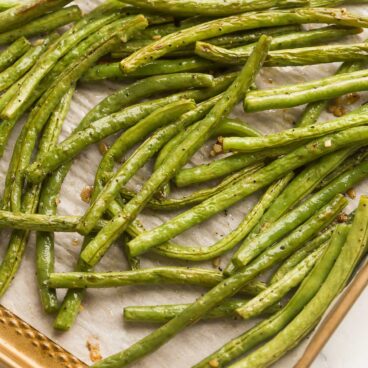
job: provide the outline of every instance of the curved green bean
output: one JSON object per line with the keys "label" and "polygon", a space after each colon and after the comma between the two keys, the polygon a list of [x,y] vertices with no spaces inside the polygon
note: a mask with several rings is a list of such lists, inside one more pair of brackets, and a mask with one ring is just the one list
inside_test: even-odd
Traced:
{"label": "curved green bean", "polygon": [[329,100],[348,93],[362,91],[366,90],[368,85],[367,70],[362,70],[354,72],[341,74],[310,82],[302,83],[290,86],[260,91],[253,91],[249,93],[244,101],[244,109],[248,112],[291,107],[311,102],[323,100]]}
{"label": "curved green bean", "polygon": [[[222,272],[200,268],[176,267],[157,267],[130,271],[99,273],[91,272],[51,273],[49,278],[46,283],[48,287],[55,288],[105,288],[135,285],[170,284],[189,285],[193,285],[205,287],[213,287],[224,280]],[[266,286],[261,282],[253,281],[240,290],[251,295],[255,295],[264,290]]]}
{"label": "curved green bean", "polygon": [[209,0],[198,2],[191,0],[161,0],[157,1],[153,0],[129,0],[125,2],[143,9],[158,11],[165,13],[172,14],[176,16],[191,16],[195,15],[216,16],[223,16],[245,12],[258,11],[273,8],[288,8],[307,6],[309,1],[303,0],[232,0],[224,2],[220,2],[216,0]]}
{"label": "curved green bean", "polygon": [[347,26],[364,27],[368,25],[368,21],[355,17],[348,13],[339,9],[309,9],[299,9],[283,11],[276,10],[269,12],[245,13],[211,21],[189,28],[184,31],[170,34],[132,54],[121,62],[121,67],[124,72],[129,73],[137,69],[138,67],[161,57],[168,53],[200,40],[207,39],[233,32],[255,28],[287,25],[288,24],[319,23],[338,24],[342,26]]}
{"label": "curved green bean", "polygon": [[[137,255],[172,238],[195,225],[200,223],[217,213],[225,209],[258,190],[284,174],[316,159],[326,154],[355,143],[364,142],[363,131],[368,132],[368,128],[364,127],[353,128],[324,137],[311,142],[296,149],[292,152],[274,161],[267,166],[247,178],[238,182],[231,188],[226,189],[221,193],[216,195],[187,211],[171,219],[162,225],[137,237],[128,243],[128,246],[132,255]],[[357,177],[361,178],[358,173],[362,174],[362,178],[364,178],[364,166],[361,171],[357,170]],[[332,144],[326,147],[325,142],[327,139],[331,139]]]}
{"label": "curved green bean", "polygon": [[[205,189],[199,190],[181,198],[176,198],[162,199],[158,200],[153,198],[147,203],[147,208],[153,209],[155,210],[172,211],[184,208],[188,206],[200,203],[204,200],[215,194],[220,192],[226,187],[230,185],[247,175],[249,175],[253,172],[262,167],[262,164],[255,164],[239,171],[228,177],[227,177],[220,183],[216,186]],[[120,193],[123,198],[129,200],[134,197],[137,193],[131,190],[125,188],[121,188]]]}
{"label": "curved green bean", "polygon": [[60,27],[79,20],[82,16],[81,11],[78,6],[70,6],[45,15],[30,22],[18,28],[13,29],[6,32],[0,33],[0,45],[9,43],[13,41],[22,36],[26,36],[28,37],[53,31]]}
{"label": "curved green bean", "polygon": [[[164,323],[182,313],[185,308],[189,306],[188,304],[178,304],[172,305],[138,306],[129,306],[124,308],[123,317],[125,321],[135,322]],[[247,301],[243,300],[230,300],[224,302],[205,315],[203,319],[215,319],[227,317],[233,319],[237,317],[235,310]],[[265,310],[264,314],[272,314],[281,309],[276,305]]]}
{"label": "curved green bean", "polygon": [[194,366],[193,368],[208,368],[209,361],[215,361],[221,366],[225,366],[230,362],[252,349],[262,342],[275,335],[285,327],[304,307],[313,297],[317,292],[327,277],[336,260],[342,248],[346,233],[346,229],[340,228],[333,240],[329,244],[325,252],[289,302],[282,310],[269,318],[261,322],[254,327],[243,334],[227,343],[221,348]]}
{"label": "curved green bean", "polygon": [[[132,222],[145,205],[151,198],[155,192],[173,176],[203,144],[211,134],[211,130],[215,128],[225,116],[226,117],[237,103],[240,97],[245,94],[253,82],[265,58],[270,40],[267,36],[262,36],[256,47],[254,52],[238,76],[219,101],[214,106],[204,119],[197,124],[198,128],[189,134],[173,153],[152,175],[135,198],[128,202],[121,213],[112,220],[110,224],[91,241],[84,250],[81,255],[82,259],[88,264],[94,264],[98,261],[111,245],[118,235],[125,231],[126,227]],[[83,221],[80,226],[83,228]]]}
{"label": "curved green bean", "polygon": [[235,310],[243,319],[248,319],[257,316],[270,306],[279,301],[291,290],[299,285],[305,278],[312,269],[327,247],[327,243],[326,243],[309,255],[298,264],[294,268],[288,272],[279,280],[275,282],[264,291],[259,294]]}
{"label": "curved green bean", "polygon": [[244,218],[238,227],[213,245],[205,247],[193,247],[177,245],[169,242],[167,243],[161,244],[154,249],[154,252],[169,258],[194,261],[203,261],[215,258],[234,248],[238,242],[245,238],[254,227],[262,216],[265,211],[289,182],[294,174],[290,174],[279,180],[275,184],[271,185],[256,205]]}
{"label": "curved green bean", "polygon": [[[235,275],[224,280],[189,306],[180,314],[144,338],[123,351],[104,359],[95,365],[97,367],[123,367],[157,349],[188,326],[198,321],[211,310],[217,306],[224,300],[234,295],[242,286],[279,260],[285,258],[294,251],[292,245],[275,251],[274,247],[264,253],[248,267],[243,269]],[[328,213],[333,216],[341,210],[342,200],[345,206],[346,200],[339,199],[332,202],[323,209],[326,217]]]}
{"label": "curved green bean", "polygon": [[[341,230],[342,233],[340,241],[343,245],[341,252],[329,274],[317,293],[313,298],[293,320],[275,337],[260,348],[245,358],[234,364],[230,367],[254,368],[268,366],[277,360],[289,350],[291,349],[316,326],[327,309],[333,301],[346,285],[357,264],[366,250],[366,246],[368,239],[368,198],[363,196],[360,201],[356,215],[350,230],[346,238],[346,227]],[[338,232],[343,225],[339,225]]]}
{"label": "curved green bean", "polygon": [[10,66],[30,49],[31,45],[29,41],[25,38],[21,37],[14,42],[6,49],[0,53],[0,71],[4,70]]}

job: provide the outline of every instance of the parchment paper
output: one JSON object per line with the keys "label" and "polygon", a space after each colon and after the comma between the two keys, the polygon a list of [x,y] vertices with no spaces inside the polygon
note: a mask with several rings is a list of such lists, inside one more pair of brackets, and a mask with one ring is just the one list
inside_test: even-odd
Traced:
{"label": "parchment paper", "polygon": [[[87,363],[90,363],[86,340],[93,338],[98,340],[104,357],[121,350],[149,333],[157,326],[146,324],[124,323],[122,319],[123,307],[130,305],[146,305],[193,302],[204,290],[191,287],[147,286],[89,290],[83,304],[83,308],[74,327],[68,332],[62,333],[55,332],[52,327],[53,317],[45,315],[41,309],[36,285],[35,268],[34,236],[32,234],[21,268],[11,286],[1,302],[5,306]],[[133,366],[144,368],[185,368],[189,367],[250,327],[254,322],[250,323],[228,320],[222,320],[197,324],[187,329],[155,353]],[[96,146],[92,146],[77,158],[64,184],[58,213],[71,215],[82,214],[88,206],[80,200],[80,193],[85,185],[92,185],[96,168],[101,157]],[[227,215],[220,214],[209,221],[178,237],[179,242],[190,245],[196,244],[209,245],[235,228],[242,218],[256,202],[258,196],[252,196],[229,210]],[[74,96],[70,113],[63,129],[62,138],[68,136],[87,111],[121,84],[107,83],[80,84]],[[265,68],[257,81],[259,88],[271,88],[278,85],[289,84],[316,79],[332,74],[338,65],[329,65],[300,68]],[[300,114],[302,107],[285,110],[277,110],[245,115],[242,109],[239,105],[232,114],[244,119],[253,126],[265,133],[274,132],[290,127]],[[77,234],[56,234],[56,272],[72,270],[78,256],[81,237]],[[126,270],[127,266],[120,246],[115,246],[104,258],[96,269],[101,271]],[[211,263],[199,264],[181,263],[151,256],[142,258],[142,267],[148,267],[154,265],[179,265],[213,267]],[[0,183],[2,191],[8,164],[16,137],[20,132],[21,123],[15,130],[4,157],[0,162]],[[169,217],[169,215],[145,211],[140,217],[147,228],[156,226]],[[286,356],[276,367],[291,367],[302,353],[305,342]],[[209,156],[209,144],[193,158],[192,163],[198,164],[207,160]],[[136,187],[149,175],[150,166],[139,171],[138,180],[134,180],[132,185]],[[92,9],[99,1],[80,1],[75,2],[85,10]],[[9,234],[3,230],[1,238],[1,253],[5,249],[8,242]],[[357,11],[368,16],[368,7],[351,6],[351,10]],[[365,36],[361,35],[345,38],[349,42],[356,42]],[[359,194],[366,188],[366,182],[357,188]],[[332,118],[331,114],[326,113],[322,116],[323,120]],[[221,264],[226,265],[227,257],[222,257]],[[366,95],[362,93],[360,103],[366,100]],[[349,211],[357,204],[350,203]],[[64,292],[60,291],[59,295],[61,301]]]}

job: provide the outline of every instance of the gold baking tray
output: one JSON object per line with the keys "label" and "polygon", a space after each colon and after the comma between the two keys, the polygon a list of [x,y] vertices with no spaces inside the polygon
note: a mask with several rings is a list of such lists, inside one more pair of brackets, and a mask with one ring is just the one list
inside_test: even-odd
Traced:
{"label": "gold baking tray", "polygon": [[40,332],[28,324],[4,307],[0,305],[0,368],[85,368],[88,366]]}

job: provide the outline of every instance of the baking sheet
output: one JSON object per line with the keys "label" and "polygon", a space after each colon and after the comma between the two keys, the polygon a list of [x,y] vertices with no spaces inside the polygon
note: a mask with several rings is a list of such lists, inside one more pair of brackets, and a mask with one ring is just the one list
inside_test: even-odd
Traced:
{"label": "baking sheet", "polygon": [[[123,307],[130,305],[147,305],[191,302],[205,291],[194,287],[146,286],[89,290],[83,303],[83,307],[75,325],[70,331],[62,333],[54,331],[52,327],[53,317],[45,315],[41,309],[36,284],[35,268],[34,235],[31,236],[21,268],[11,286],[1,302],[6,307],[88,364],[91,363],[86,343],[92,339],[99,343],[102,356],[105,357],[127,347],[153,330],[157,325],[124,323],[122,319]],[[158,351],[133,366],[143,368],[154,367],[167,368],[172,367],[183,368],[189,367],[256,323],[228,320],[200,323],[188,328]],[[81,154],[76,160],[64,184],[58,210],[59,214],[82,214],[88,206],[80,200],[80,192],[87,185],[92,185],[96,168],[101,157],[95,145]],[[209,245],[235,228],[242,218],[256,202],[259,196],[255,195],[233,207],[226,213],[220,214],[203,224],[177,238],[180,243],[191,245],[195,244]],[[300,68],[264,68],[256,83],[261,88],[271,88],[278,85],[295,83],[320,78],[332,74],[339,65],[339,64]],[[62,138],[68,136],[87,111],[103,98],[121,85],[109,82],[90,84],[80,84],[73,100],[71,110],[63,129]],[[233,112],[234,116],[243,118],[250,124],[265,133],[273,132],[288,128],[295,121],[302,111],[301,107],[285,110],[277,110],[244,115],[240,105]],[[81,239],[78,234],[56,234],[56,272],[72,271],[78,255]],[[121,248],[115,246],[104,258],[96,270],[113,271],[128,269]],[[165,265],[176,265],[213,267],[211,263],[176,262],[155,256],[148,256],[142,259],[142,267]],[[2,191],[8,164],[16,137],[19,133],[21,125],[17,125],[4,157],[0,162],[0,185]],[[155,227],[171,216],[163,213],[145,211],[140,217],[147,228]],[[291,367],[302,354],[305,342],[274,366],[278,367]],[[206,145],[193,159],[192,163],[198,164],[209,159],[210,145]],[[143,180],[149,176],[150,165],[140,171],[138,177],[131,185],[138,187]],[[75,1],[84,10],[92,9],[99,1]],[[368,17],[368,6],[351,6],[350,9]],[[9,239],[9,232],[3,231],[0,252],[4,252]],[[355,42],[368,36],[367,34],[346,38],[350,42]],[[357,188],[359,193],[365,191],[368,183],[364,183]],[[362,93],[359,103],[367,100],[367,95]],[[332,118],[331,114],[326,113],[322,116],[323,120]],[[357,201],[352,201],[349,210],[355,207]],[[227,257],[223,257],[220,264],[225,265]],[[60,291],[59,295],[61,301],[64,292]]]}

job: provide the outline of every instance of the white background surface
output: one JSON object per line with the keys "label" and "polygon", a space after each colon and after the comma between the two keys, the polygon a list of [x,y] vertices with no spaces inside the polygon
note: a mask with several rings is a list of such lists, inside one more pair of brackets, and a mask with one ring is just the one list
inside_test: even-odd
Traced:
{"label": "white background surface", "polygon": [[[90,363],[85,342],[92,337],[98,340],[104,357],[127,347],[150,332],[155,326],[123,323],[121,315],[124,306],[130,305],[159,304],[193,301],[203,290],[181,287],[131,287],[101,290],[90,290],[83,304],[84,308],[79,317],[75,326],[67,333],[57,333],[52,328],[53,316],[45,316],[40,307],[35,279],[34,256],[34,238],[28,244],[25,257],[21,269],[9,290],[2,300],[4,305],[87,363]],[[134,366],[142,368],[187,368],[248,328],[252,324],[224,320],[198,324],[189,328],[158,351]],[[368,291],[366,291],[312,367],[319,368],[366,368],[368,359],[367,343],[368,339]],[[80,192],[86,184],[92,185],[95,171],[101,156],[95,146],[90,148],[79,156],[66,180],[63,188],[59,210],[60,214],[82,214],[87,207],[80,199]],[[256,196],[233,207],[227,216],[221,214],[204,224],[178,237],[178,241],[187,244],[199,244],[208,245],[234,228],[255,202]],[[264,69],[258,79],[259,88],[271,88],[276,85],[294,83],[318,78],[334,73],[336,65],[302,68]],[[87,111],[118,85],[111,83],[81,84],[73,100],[72,108],[64,128],[63,137],[67,136],[77,124]],[[301,112],[301,108],[265,112],[244,116],[240,105],[234,113],[265,133],[288,128]],[[73,240],[82,238],[75,234],[57,234],[56,261],[56,271],[72,270],[79,251]],[[114,247],[96,269],[101,270],[125,270],[126,266],[120,247]],[[0,161],[0,184],[2,187],[13,145],[20,128],[19,126],[14,133],[4,159]],[[304,343],[278,363],[276,367],[291,368],[303,351]],[[147,211],[140,217],[148,228],[156,226],[168,217],[164,214],[153,214]],[[148,256],[143,260],[143,266],[158,265],[173,265],[178,263]],[[209,148],[205,147],[192,161],[197,164],[208,159]],[[89,9],[99,1],[76,1],[85,9]],[[9,233],[4,232],[1,237],[2,251],[6,248]],[[149,173],[149,168],[145,168],[138,174],[141,182]],[[368,15],[368,7],[351,7],[356,11]],[[359,40],[358,35],[347,39],[352,42]],[[322,118],[332,118],[327,112]],[[367,187],[361,184],[359,192]],[[211,267],[210,264],[200,264],[204,267]],[[361,103],[366,98],[362,95]],[[223,258],[222,265],[227,264]]]}

